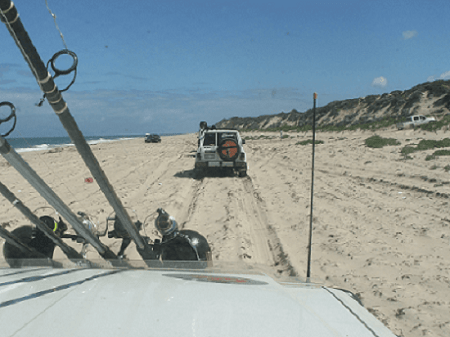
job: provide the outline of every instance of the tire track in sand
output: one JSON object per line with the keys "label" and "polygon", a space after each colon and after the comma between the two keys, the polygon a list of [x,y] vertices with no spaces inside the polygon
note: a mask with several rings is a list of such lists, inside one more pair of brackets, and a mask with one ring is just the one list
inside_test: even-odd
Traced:
{"label": "tire track in sand", "polygon": [[[253,212],[252,224],[251,228],[253,232],[252,237],[258,248],[260,254],[267,255],[268,251],[270,252],[272,264],[276,267],[279,274],[287,274],[291,276],[296,276],[297,274],[285,252],[284,252],[282,243],[278,236],[274,227],[270,223],[267,216],[265,203],[261,195],[255,188],[250,176],[243,180],[244,188],[248,197],[244,199],[243,205],[247,210],[247,214],[252,215]],[[266,263],[267,260],[263,260],[262,263]]]}
{"label": "tire track in sand", "polygon": [[192,185],[191,191],[184,201],[183,210],[180,215],[180,220],[186,219],[183,223],[186,228],[197,230],[201,233],[213,233],[207,237],[211,245],[214,259],[224,261],[235,261],[239,260],[248,263],[274,266],[279,274],[296,275],[295,271],[283,250],[282,244],[273,226],[269,224],[264,201],[261,196],[256,190],[250,177],[243,178],[231,177],[206,177]]}

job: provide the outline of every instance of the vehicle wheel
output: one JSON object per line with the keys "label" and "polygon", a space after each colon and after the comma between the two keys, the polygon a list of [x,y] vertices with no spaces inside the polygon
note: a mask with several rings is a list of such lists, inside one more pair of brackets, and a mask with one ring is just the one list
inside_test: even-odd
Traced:
{"label": "vehicle wheel", "polygon": [[222,139],[217,150],[219,155],[222,160],[227,161],[234,161],[239,156],[240,152],[240,148],[236,140],[231,138],[224,138],[226,139]]}

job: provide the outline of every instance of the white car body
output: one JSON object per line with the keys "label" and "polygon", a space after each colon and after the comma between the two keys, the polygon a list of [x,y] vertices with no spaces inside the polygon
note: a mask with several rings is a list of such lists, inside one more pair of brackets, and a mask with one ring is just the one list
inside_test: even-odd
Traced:
{"label": "white car body", "polygon": [[370,313],[348,292],[311,283],[302,282],[297,279],[278,280],[253,267],[248,266],[243,271],[212,267],[202,270],[189,270],[181,268],[154,269],[141,265],[137,268],[85,268],[75,265],[67,268],[56,268],[41,266],[15,268],[0,266],[0,316],[1,336],[6,337],[105,336],[194,336],[198,337],[217,336],[258,336],[373,337],[394,337],[396,336]]}
{"label": "white car body", "polygon": [[[230,168],[238,172],[240,176],[245,176],[247,171],[247,160],[245,151],[242,145],[246,142],[240,136],[239,132],[237,130],[227,129],[217,129],[204,129],[200,131],[199,136],[198,147],[195,159],[195,169],[200,170]],[[232,146],[227,148],[220,146],[230,138]]]}
{"label": "white car body", "polygon": [[407,128],[414,128],[419,125],[426,124],[431,122],[435,122],[437,120],[433,117],[428,117],[421,115],[412,115],[414,116],[407,117],[406,121],[398,123],[396,127],[400,130]]}

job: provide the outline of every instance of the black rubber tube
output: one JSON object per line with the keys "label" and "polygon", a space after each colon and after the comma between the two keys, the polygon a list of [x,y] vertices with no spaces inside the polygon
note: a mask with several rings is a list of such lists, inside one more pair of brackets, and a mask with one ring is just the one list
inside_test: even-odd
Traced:
{"label": "black rubber tube", "polygon": [[66,244],[58,237],[42,222],[39,219],[35,214],[18,199],[16,197],[7,187],[0,182],[0,193],[18,209],[24,215],[34,224],[64,252],[69,259],[74,259],[81,260],[84,258],[71,247]]}

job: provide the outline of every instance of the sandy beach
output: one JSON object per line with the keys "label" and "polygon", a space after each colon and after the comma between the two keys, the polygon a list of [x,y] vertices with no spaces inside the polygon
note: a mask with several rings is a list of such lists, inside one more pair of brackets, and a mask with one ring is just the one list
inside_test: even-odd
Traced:
{"label": "sandy beach", "polygon": [[[364,140],[376,134],[368,131],[351,131],[335,133],[317,133],[315,154],[312,263],[312,281],[354,292],[368,309],[398,336],[450,336],[450,217],[449,211],[450,183],[450,156],[442,156],[428,162],[424,158],[434,150],[416,152],[410,155],[413,159],[404,159],[399,151],[406,145],[417,145],[421,139],[439,140],[450,137],[450,132],[439,131],[435,133],[411,130],[386,129],[375,133],[383,137],[397,139],[402,144],[377,149],[366,147]],[[196,134],[163,137],[160,144],[145,144],[143,138],[91,145],[93,152],[132,217],[144,222],[143,234],[158,239],[153,223],[157,208],[162,207],[175,217],[182,228],[197,230],[209,240],[215,261],[238,261],[269,266],[274,273],[305,278],[310,217],[311,173],[311,146],[297,143],[312,138],[311,133],[283,133],[288,138],[280,139],[279,134],[256,131],[243,134],[249,164],[248,177],[242,178],[212,174],[197,180],[194,173],[194,159],[197,143]],[[106,218],[113,211],[96,183],[84,182],[92,176],[74,147],[66,147],[48,151],[28,152],[21,155],[30,165],[74,212],[83,211],[99,221],[99,228],[105,228]],[[1,156],[0,161],[0,180],[31,210],[49,205]],[[0,224],[8,230],[31,223],[13,206],[1,196]],[[101,240],[117,253],[122,241],[102,236]],[[127,259],[141,259],[132,242],[126,252]],[[99,255],[90,246],[86,257],[96,259]],[[55,248],[55,258],[65,259],[60,249]],[[80,250],[81,246],[68,240],[69,244]]]}

